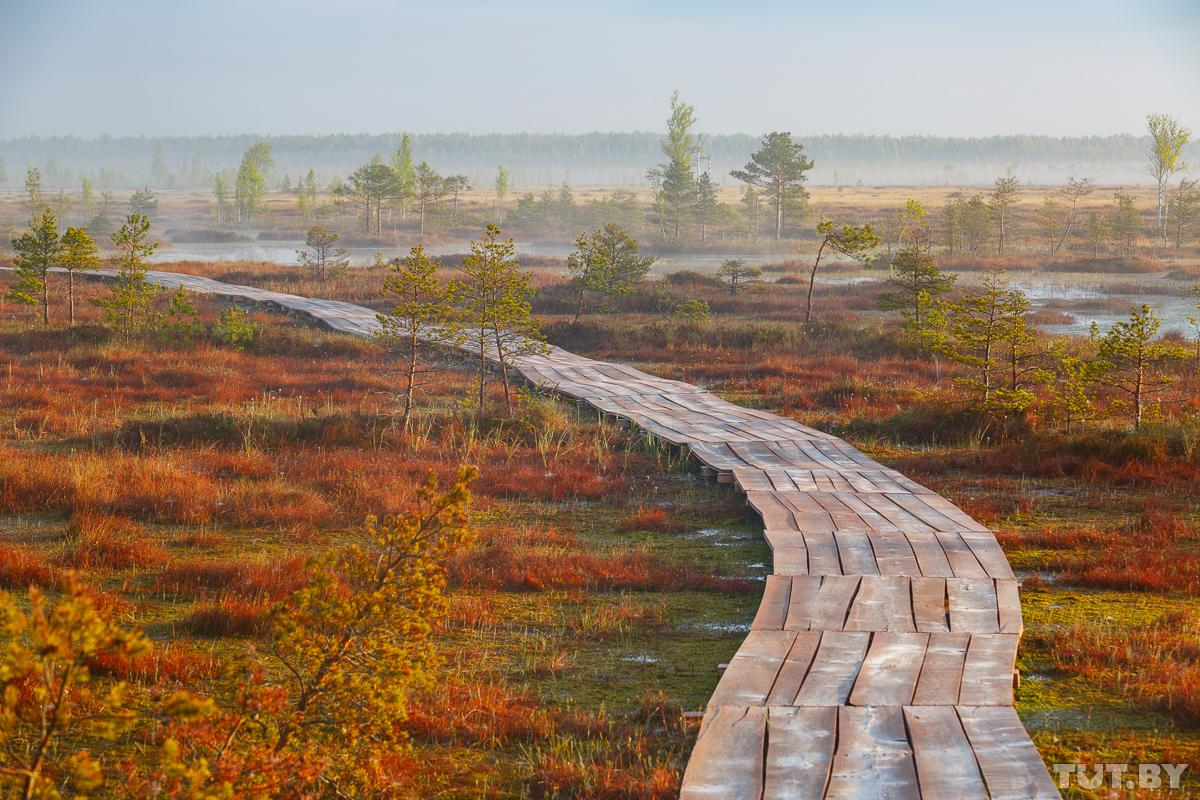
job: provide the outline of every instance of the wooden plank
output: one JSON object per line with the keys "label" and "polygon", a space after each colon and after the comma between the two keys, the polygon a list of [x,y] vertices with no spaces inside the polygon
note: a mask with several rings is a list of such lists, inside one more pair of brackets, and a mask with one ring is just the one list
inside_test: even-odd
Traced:
{"label": "wooden plank", "polygon": [[915,627],[917,631],[933,633],[950,631],[946,594],[946,578],[936,578],[916,577],[911,579],[912,604]]}
{"label": "wooden plank", "polygon": [[775,493],[748,491],[746,495],[748,504],[761,516],[765,528],[782,530],[789,529],[800,530],[797,526],[791,509],[787,507]]}
{"label": "wooden plank", "polygon": [[832,763],[836,741],[837,711],[836,707],[779,708],[768,708],[768,735],[763,800],[819,800],[823,797]]}
{"label": "wooden plank", "polygon": [[908,707],[903,710],[911,741],[921,795],[925,798],[944,798],[956,800],[990,800],[972,748],[955,709],[948,706]]}
{"label": "wooden plank", "polygon": [[933,532],[925,531],[910,531],[903,534],[911,547],[918,563],[919,574],[926,577],[951,577],[955,574],[937,537]]}
{"label": "wooden plank", "polygon": [[1004,633],[1019,634],[1023,633],[1023,623],[1019,593],[1019,583],[1014,580],[998,579],[995,584],[999,621],[999,632]]}
{"label": "wooden plank", "polygon": [[889,531],[874,531],[868,535],[874,554],[879,574],[897,576],[918,576],[923,574],[920,568],[912,547],[903,533]]}
{"label": "wooden plank", "polygon": [[946,581],[949,610],[950,629],[957,632],[980,633],[999,633],[999,621],[995,588],[994,583],[989,578],[977,579],[951,578]]}
{"label": "wooden plank", "polygon": [[970,636],[964,633],[933,633],[930,638],[912,702],[917,706],[936,705],[958,705],[963,670]]}
{"label": "wooden plank", "polygon": [[1013,705],[1013,693],[1013,674],[1019,637],[1011,634],[972,634],[966,655],[959,698],[959,704],[971,706]]}
{"label": "wooden plank", "polygon": [[822,583],[813,599],[808,617],[810,630],[843,630],[853,600],[861,580],[859,576],[837,576],[832,575],[823,577]]}
{"label": "wooden plank", "polygon": [[788,706],[792,705],[804,681],[820,643],[822,633],[817,631],[802,631],[797,633],[794,641],[786,656],[767,697],[766,704],[770,706]]}
{"label": "wooden plank", "polygon": [[766,740],[767,711],[765,707],[716,707],[709,710],[684,774],[680,794],[681,800],[757,800],[762,794],[764,752]]}
{"label": "wooden plank", "polygon": [[974,554],[962,539],[957,532],[936,532],[935,535],[942,548],[951,567],[954,576],[968,578],[988,578],[987,573]]}
{"label": "wooden plank", "polygon": [[918,633],[897,633],[881,632],[874,635],[849,698],[850,705],[860,706],[899,706],[911,703],[928,644],[930,634]]}
{"label": "wooden plank", "polygon": [[777,575],[771,575],[766,578],[764,593],[757,613],[751,625],[751,630],[782,630],[787,614],[790,593],[791,581],[789,577]]}
{"label": "wooden plank", "polygon": [[838,709],[838,741],[826,795],[826,800],[916,800],[920,797],[913,754],[907,738],[902,709],[898,707],[859,707],[845,706]]}
{"label": "wooden plank", "polygon": [[1061,797],[1036,748],[1024,729],[1014,708],[1010,706],[979,707],[975,708],[962,706],[956,709],[981,770],[991,800],[1042,800]]}
{"label": "wooden plank", "polygon": [[809,557],[809,566],[810,574],[817,575],[841,575],[843,572],[837,546],[832,532],[823,532],[807,531],[803,536]]}
{"label": "wooden plank", "polygon": [[803,545],[775,548],[772,553],[772,570],[776,575],[808,575],[808,555],[807,550]]}
{"label": "wooden plank", "polygon": [[763,706],[784,660],[796,636],[795,632],[777,631],[757,631],[751,630],[732,658],[721,677],[707,707],[724,706]]}
{"label": "wooden plank", "polygon": [[792,585],[787,617],[784,624],[785,630],[809,630],[813,622],[813,608],[823,580],[822,576],[793,576]]}
{"label": "wooden plank", "polygon": [[842,573],[848,575],[879,575],[879,570],[876,563],[874,552],[866,532],[858,530],[836,530],[833,535],[838,551]]}
{"label": "wooden plank", "polygon": [[873,631],[916,632],[913,616],[912,599],[909,579],[900,577],[863,576],[848,614],[844,629],[854,631]]}
{"label": "wooden plank", "polygon": [[975,531],[960,531],[959,535],[969,547],[989,576],[995,579],[1014,579],[1014,574],[999,544],[992,533]]}
{"label": "wooden plank", "polygon": [[799,706],[833,706],[845,704],[853,686],[870,641],[870,633],[825,631],[822,635],[819,647],[794,703]]}

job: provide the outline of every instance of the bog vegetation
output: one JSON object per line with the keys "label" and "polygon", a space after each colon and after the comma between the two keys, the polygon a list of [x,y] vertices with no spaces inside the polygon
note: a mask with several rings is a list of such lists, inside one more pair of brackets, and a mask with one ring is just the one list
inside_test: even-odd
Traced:
{"label": "bog vegetation", "polygon": [[[1196,615],[1200,612],[1200,336],[1165,331],[1153,305],[1138,303],[1087,336],[1052,335],[1005,269],[1041,259],[1128,269],[1194,254],[1196,186],[1178,178],[1186,130],[1168,118],[1151,118],[1159,204],[1152,218],[1127,192],[1089,206],[1097,187],[1084,177],[1049,192],[1031,215],[1024,186],[1004,175],[987,192],[949,193],[936,211],[914,198],[895,210],[831,219],[806,207],[804,148],[783,131],[766,134],[738,173],[741,202],[725,205],[697,156],[696,111],[675,96],[650,196],[612,194],[577,203],[569,189],[511,200],[508,171],[500,171],[485,197],[415,156],[411,139],[329,188],[311,172],[297,186],[271,190],[271,147],[252,145],[234,175],[216,177],[211,213],[221,228],[241,232],[272,218],[305,225],[296,264],[190,263],[167,267],[272,289],[369,305],[380,315],[374,341],[329,334],[256,310],[157,286],[147,277],[159,205],[146,187],[118,220],[110,198],[59,202],[28,174],[27,223],[15,237],[0,337],[6,365],[0,467],[0,586],[4,587],[0,783],[16,797],[536,797],[673,797],[692,733],[682,712],[702,705],[750,617],[768,554],[734,498],[691,477],[677,455],[521,387],[512,363],[551,344],[705,385],[735,401],[772,409],[841,435],[948,496],[998,532],[1022,578],[1029,633],[1018,704],[1048,762],[1181,762],[1200,756]],[[727,258],[717,271],[652,272],[656,253],[732,237],[805,244],[792,260],[762,267]],[[473,237],[464,256],[435,256],[423,244],[369,267],[350,267],[344,243],[466,229]],[[567,258],[520,260],[512,237],[569,232]],[[828,280],[851,261],[883,268],[870,283]],[[1200,312],[1200,274],[1179,266],[1179,292]]]}

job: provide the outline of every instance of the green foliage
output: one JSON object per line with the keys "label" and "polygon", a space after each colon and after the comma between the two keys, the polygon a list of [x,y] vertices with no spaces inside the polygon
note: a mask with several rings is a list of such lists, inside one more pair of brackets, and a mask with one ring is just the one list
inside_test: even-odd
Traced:
{"label": "green foliage", "polygon": [[140,215],[147,218],[156,213],[158,209],[158,201],[153,192],[146,187],[136,191],[131,196],[128,202],[130,214]]}
{"label": "green foliage", "polygon": [[215,340],[221,343],[230,345],[240,350],[255,340],[257,333],[257,327],[248,320],[244,312],[239,308],[232,306],[223,311],[218,317],[212,328],[212,335]]}
{"label": "green foliage", "polygon": [[276,751],[291,747],[297,739],[318,744],[329,762],[325,778],[334,786],[364,784],[358,749],[368,744],[400,743],[403,737],[395,723],[404,719],[409,691],[427,682],[438,659],[429,640],[436,624],[445,615],[446,558],[472,542],[474,534],[468,523],[469,485],[479,474],[473,467],[461,467],[452,487],[443,493],[432,473],[419,490],[414,509],[405,514],[366,521],[366,542],[320,558],[310,565],[311,582],[275,611],[270,654],[285,668],[288,707],[279,724],[274,744]]}
{"label": "green foliage", "polygon": [[312,270],[323,288],[328,279],[343,274],[348,267],[350,258],[348,249],[337,245],[340,235],[322,226],[313,226],[307,231],[306,246],[311,250],[297,250],[297,257],[300,265]]}
{"label": "green foliage", "polygon": [[503,212],[503,207],[511,187],[511,181],[509,172],[504,165],[500,165],[497,171],[497,175],[494,183],[495,195],[495,222],[500,223]]}
{"label": "green foliage", "polygon": [[942,273],[932,255],[916,245],[900,249],[891,260],[891,272],[887,282],[895,291],[881,294],[878,301],[880,309],[886,311],[900,311],[911,336],[916,337],[924,325],[923,315],[929,304],[950,290],[957,279],[957,275]]}
{"label": "green foliage", "polygon": [[1132,308],[1129,319],[1116,322],[1100,340],[1097,366],[1097,381],[1117,393],[1116,409],[1127,409],[1135,429],[1140,429],[1147,414],[1156,411],[1158,398],[1176,379],[1162,369],[1170,361],[1187,357],[1186,349],[1175,343],[1157,340],[1161,322],[1149,305]]}
{"label": "green foliage", "polygon": [[4,696],[0,711],[0,784],[6,797],[43,800],[85,796],[103,785],[105,778],[102,763],[85,744],[89,739],[98,744],[121,736],[137,722],[136,713],[126,704],[127,684],[118,682],[102,693],[90,690],[91,668],[99,659],[128,657],[148,651],[150,645],[138,634],[111,622],[98,612],[87,590],[73,576],[68,578],[64,593],[51,604],[37,587],[29,589],[27,613],[7,594],[0,595],[0,623],[4,637],[0,676]]}
{"label": "green foliage", "polygon": [[377,157],[373,161],[358,168],[348,178],[347,196],[359,205],[363,211],[364,230],[369,233],[381,233],[383,204],[400,194],[397,174],[390,165],[385,164]]}
{"label": "green foliage", "polygon": [[655,211],[663,237],[678,239],[695,203],[695,178],[693,174],[693,158],[698,154],[701,144],[700,137],[693,133],[696,122],[694,107],[683,102],[677,90],[672,96],[670,106],[671,111],[667,123],[667,138],[661,144],[661,151],[668,160],[647,172],[647,177],[655,188]]}
{"label": "green foliage", "polygon": [[1051,417],[1058,422],[1066,433],[1071,433],[1077,426],[1092,421],[1095,411],[1092,391],[1096,370],[1094,364],[1067,352],[1060,345],[1051,350],[1054,360],[1054,372],[1053,391],[1050,399],[1049,410]]}
{"label": "green foliage", "polygon": [[67,294],[69,315],[69,324],[75,325],[75,276],[77,272],[97,269],[100,265],[99,252],[92,238],[84,228],[68,227],[60,240],[61,248],[57,264],[67,272],[68,282]]}
{"label": "green foliage", "polygon": [[762,275],[762,270],[759,266],[750,265],[741,259],[730,259],[723,262],[717,272],[717,277],[728,285],[732,295],[736,295],[739,290],[750,286],[758,282]]}
{"label": "green foliage", "polygon": [[16,254],[14,262],[16,281],[6,294],[7,298],[18,303],[41,306],[43,324],[50,324],[48,274],[50,269],[58,265],[61,249],[61,245],[58,235],[58,221],[50,208],[42,208],[40,212],[30,223],[31,231],[11,241]]}
{"label": "green foliage", "polygon": [[462,293],[464,324],[470,328],[478,357],[478,391],[479,413],[483,412],[486,398],[485,387],[490,357],[498,360],[508,414],[514,413],[509,369],[514,358],[547,353],[548,349],[539,327],[532,316],[530,300],[533,294],[528,276],[520,271],[513,239],[500,240],[500,228],[489,224],[481,238],[471,242],[462,266],[465,277]]}
{"label": "green foliage", "polygon": [[172,293],[168,308],[162,321],[160,331],[168,340],[181,343],[191,341],[199,336],[203,331],[203,325],[200,321],[189,292],[181,285]]}
{"label": "green foliage", "polygon": [[147,218],[135,214],[129,216],[120,229],[111,238],[118,252],[115,266],[119,272],[108,297],[94,300],[105,311],[108,321],[128,336],[142,330],[156,322],[156,316],[153,305],[159,291],[158,287],[147,281],[145,259],[157,249],[157,244],[147,241],[150,223]]}
{"label": "green foliage", "polygon": [[403,133],[400,145],[392,155],[391,164],[394,175],[394,182],[393,187],[395,191],[394,200],[400,208],[403,215],[407,215],[408,208],[414,198],[416,190],[416,170],[414,164],[412,149],[412,138],[410,134]]}
{"label": "green foliage", "polygon": [[702,324],[711,319],[711,310],[707,301],[700,299],[690,299],[677,304],[672,312],[675,319],[688,324]]}
{"label": "green foliage", "polygon": [[873,258],[873,252],[880,242],[880,238],[871,224],[837,226],[830,220],[826,219],[819,222],[816,228],[820,241],[815,259],[811,268],[806,298],[805,325],[811,324],[815,283],[820,264],[827,251],[837,253],[864,264],[869,263]]}
{"label": "green foliage", "polygon": [[997,254],[1003,257],[1010,229],[1011,208],[1015,201],[1018,190],[1017,178],[1010,175],[1006,177],[997,178],[989,195],[990,201],[989,205],[996,223],[997,237]]}
{"label": "green foliage", "polygon": [[783,233],[787,208],[808,197],[803,187],[807,177],[806,173],[813,168],[813,162],[803,155],[804,145],[793,142],[790,132],[772,132],[763,139],[761,148],[751,155],[751,160],[742,170],[732,170],[731,175],[738,180],[760,189],[774,208],[775,218],[775,239],[779,240]]}
{"label": "green foliage", "polygon": [[456,317],[456,307],[464,292],[464,286],[458,281],[440,281],[437,275],[440,263],[426,254],[422,246],[418,245],[405,258],[392,262],[388,268],[390,273],[384,280],[382,294],[394,303],[389,313],[376,315],[382,327],[377,336],[390,349],[398,353],[404,361],[401,426],[404,433],[408,434],[419,378],[425,372],[421,365],[422,343],[431,341],[448,345],[460,344],[464,338]]}
{"label": "green foliage", "polygon": [[1115,205],[1110,213],[1108,223],[1108,231],[1118,256],[1125,258],[1131,257],[1135,253],[1137,238],[1140,232],[1141,224],[1140,216],[1132,196],[1128,192],[1119,191],[1114,193]]}
{"label": "green foliage", "polygon": [[1038,363],[1041,354],[1036,333],[1027,322],[1029,303],[1022,291],[1009,289],[1004,270],[992,269],[982,276],[980,289],[963,295],[959,301],[948,306],[948,325],[942,353],[964,367],[967,373],[956,381],[968,392],[977,411],[1003,415],[1020,414],[1031,408],[1036,400],[1031,387],[1046,380],[1048,376]]}
{"label": "green foliage", "polygon": [[590,237],[583,234],[577,239],[574,250],[568,257],[566,263],[567,271],[577,288],[578,302],[575,318],[576,322],[584,312],[586,293],[590,291],[607,297],[629,293],[637,282],[644,279],[655,259],[651,256],[641,256],[638,252],[638,242],[630,237],[626,231],[615,223],[608,223],[602,229],[594,230]]}
{"label": "green foliage", "polygon": [[47,205],[44,195],[41,174],[37,167],[29,167],[26,172],[26,178],[24,184],[27,210],[31,218],[40,213]]}
{"label": "green foliage", "polygon": [[445,194],[446,185],[442,176],[425,161],[421,161],[414,169],[414,191],[413,200],[417,206],[419,214],[419,234],[424,235],[426,223],[429,212],[441,201]]}
{"label": "green foliage", "polygon": [[235,203],[238,221],[245,224],[250,222],[265,196],[266,182],[266,173],[273,163],[271,156],[271,145],[266,142],[259,142],[250,146],[245,153],[238,170],[235,182]]}

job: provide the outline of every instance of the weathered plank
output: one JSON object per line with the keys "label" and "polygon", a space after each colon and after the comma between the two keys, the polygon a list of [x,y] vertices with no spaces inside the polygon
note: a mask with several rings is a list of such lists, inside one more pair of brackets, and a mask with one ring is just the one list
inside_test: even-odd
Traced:
{"label": "weathered plank", "polygon": [[988,794],[972,748],[955,710],[950,706],[906,707],[904,713],[914,754],[918,781],[922,798],[945,798],[949,800],[988,800]]}
{"label": "weathered plank", "polygon": [[827,706],[844,705],[847,701],[868,647],[871,634],[863,632],[849,632],[825,631],[822,635],[820,644],[807,675],[794,701],[798,706]]}
{"label": "weathered plank", "polygon": [[766,699],[766,704],[770,706],[789,706],[793,704],[806,677],[820,643],[822,633],[817,631],[799,631],[784,660]]}
{"label": "weathered plank", "polygon": [[796,635],[792,632],[752,630],[731,659],[709,701],[708,706],[763,706]]}
{"label": "weathered plank", "polygon": [[999,633],[999,620],[995,587],[991,579],[971,579],[953,578],[946,581],[949,609],[950,627],[952,631],[974,633]]}
{"label": "weathered plank", "polygon": [[763,767],[766,733],[767,711],[765,707],[741,707],[728,706],[710,708],[683,776],[680,794],[681,800],[759,800],[763,789]]}
{"label": "weathered plank", "polygon": [[957,711],[982,773],[991,800],[1042,800],[1061,797],[1053,781],[1012,706],[973,707],[959,706]]}
{"label": "weathered plank", "polygon": [[771,575],[766,578],[764,593],[757,613],[751,625],[751,630],[782,630],[787,614],[792,580],[788,577],[781,575]]}
{"label": "weathered plank", "polygon": [[771,706],[768,710],[768,737],[765,769],[764,800],[819,800],[823,797],[833,758],[836,739],[837,707],[780,708]]}
{"label": "weathered plank", "polygon": [[916,800],[920,797],[913,754],[907,738],[902,709],[898,707],[861,707],[843,706],[838,709],[838,742],[826,795],[827,800]]}
{"label": "weathered plank", "polygon": [[911,703],[928,644],[930,634],[918,633],[897,633],[881,632],[874,634],[869,648],[849,698],[850,704],[858,706],[899,706]]}
{"label": "weathered plank", "polygon": [[1013,676],[1018,640],[1018,636],[1009,634],[972,634],[965,659],[959,703],[969,706],[1013,705]]}
{"label": "weathered plank", "polygon": [[970,636],[964,633],[931,633],[912,702],[920,706],[958,704],[963,672]]}

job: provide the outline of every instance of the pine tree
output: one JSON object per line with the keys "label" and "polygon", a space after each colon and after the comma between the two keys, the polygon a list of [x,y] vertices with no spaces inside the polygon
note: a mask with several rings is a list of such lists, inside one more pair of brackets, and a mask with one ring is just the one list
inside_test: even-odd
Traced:
{"label": "pine tree", "polygon": [[592,236],[582,235],[576,241],[575,250],[567,257],[567,271],[576,288],[578,301],[574,321],[578,322],[584,312],[586,293],[591,292],[608,297],[629,293],[638,281],[643,280],[656,258],[638,255],[638,241],[631,238],[625,230],[614,223],[608,223],[604,228],[593,231]]}
{"label": "pine tree", "polygon": [[75,277],[77,272],[97,269],[100,265],[99,251],[92,238],[85,229],[78,227],[68,227],[61,239],[61,250],[58,263],[66,271],[68,279],[67,296],[70,326],[75,324]]}
{"label": "pine tree", "polygon": [[810,270],[806,299],[806,305],[804,322],[806,326],[811,323],[812,313],[812,303],[816,277],[823,257],[827,251],[843,255],[861,263],[869,262],[872,257],[873,250],[879,245],[879,238],[872,225],[867,224],[859,226],[843,225],[839,228],[830,220],[822,220],[817,227],[817,233],[820,239],[816,256]]}
{"label": "pine tree", "polygon": [[1003,257],[1010,230],[1011,208],[1015,202],[1018,189],[1017,179],[1011,175],[1003,178],[997,178],[990,194],[990,207],[996,223],[997,237],[997,255]]}
{"label": "pine tree", "polygon": [[105,311],[108,320],[124,334],[129,335],[144,329],[155,321],[153,306],[159,288],[147,281],[145,259],[156,250],[157,244],[147,241],[150,222],[145,217],[135,214],[129,216],[120,229],[111,238],[118,252],[115,265],[118,273],[109,297],[96,300]]}
{"label": "pine tree", "polygon": [[40,305],[43,325],[50,325],[49,307],[50,299],[48,276],[50,269],[57,266],[61,250],[61,245],[58,234],[58,222],[51,208],[44,207],[30,223],[31,231],[11,241],[16,254],[14,265],[17,280],[10,288],[6,297],[15,302],[30,305]]}
{"label": "pine tree", "polygon": [[966,293],[958,302],[948,306],[948,327],[942,351],[947,357],[963,366],[968,374],[957,381],[974,397],[976,409],[982,412],[1020,413],[1031,407],[1036,398],[1028,388],[1046,377],[1037,364],[1036,333],[1029,328],[1026,316],[1030,304],[1023,292],[1008,288],[1004,270],[992,269],[982,275],[980,290]]}
{"label": "pine tree", "polygon": [[907,325],[913,332],[923,327],[922,313],[929,303],[949,291],[957,279],[957,275],[941,273],[932,255],[915,245],[899,250],[891,261],[891,273],[887,281],[896,291],[881,294],[878,301],[881,310],[888,311],[899,310]]}
{"label": "pine tree", "polygon": [[1172,342],[1157,340],[1161,322],[1149,305],[1132,308],[1129,319],[1116,322],[1100,340],[1097,381],[1112,390],[1119,396],[1118,408],[1128,408],[1135,430],[1140,429],[1147,412],[1154,410],[1158,398],[1169,389],[1176,378],[1162,370],[1172,360],[1185,358],[1187,354],[1183,347]]}
{"label": "pine tree", "polygon": [[790,132],[772,132],[764,137],[761,148],[751,155],[751,160],[743,169],[731,171],[731,175],[738,180],[761,189],[774,210],[775,222],[774,238],[778,241],[782,238],[787,210],[791,205],[807,196],[803,187],[808,171],[812,169],[814,163],[803,155],[803,145],[793,142]]}
{"label": "pine tree", "polygon": [[711,175],[706,171],[700,175],[696,187],[696,199],[694,209],[694,214],[700,230],[701,243],[707,242],[708,225],[716,213],[719,207],[715,186],[711,179]]}
{"label": "pine tree", "polygon": [[376,315],[382,327],[378,336],[391,349],[399,353],[404,361],[401,430],[407,436],[414,407],[415,393],[422,375],[427,371],[422,364],[422,344],[429,341],[447,345],[458,345],[464,340],[455,312],[463,293],[463,285],[457,281],[440,281],[437,274],[440,264],[425,253],[423,246],[412,247],[408,256],[389,265],[390,274],[384,281],[382,292],[394,304],[388,313]]}
{"label": "pine tree", "polygon": [[340,235],[321,226],[314,226],[307,231],[306,246],[312,250],[296,250],[299,264],[311,270],[315,275],[321,287],[324,288],[328,279],[342,274],[350,263],[349,249],[337,245]]}
{"label": "pine tree", "polygon": [[465,275],[463,301],[468,326],[477,345],[478,363],[478,413],[482,416],[485,406],[485,384],[490,358],[496,360],[500,369],[507,411],[511,415],[513,411],[510,370],[513,359],[547,352],[547,347],[538,325],[532,316],[530,300],[533,293],[528,276],[520,271],[513,239],[499,240],[500,230],[496,225],[488,225],[481,239],[471,242],[462,266]]}
{"label": "pine tree", "polygon": [[40,170],[35,167],[28,167],[24,187],[28,214],[32,218],[39,214],[47,205],[44,195]]}

